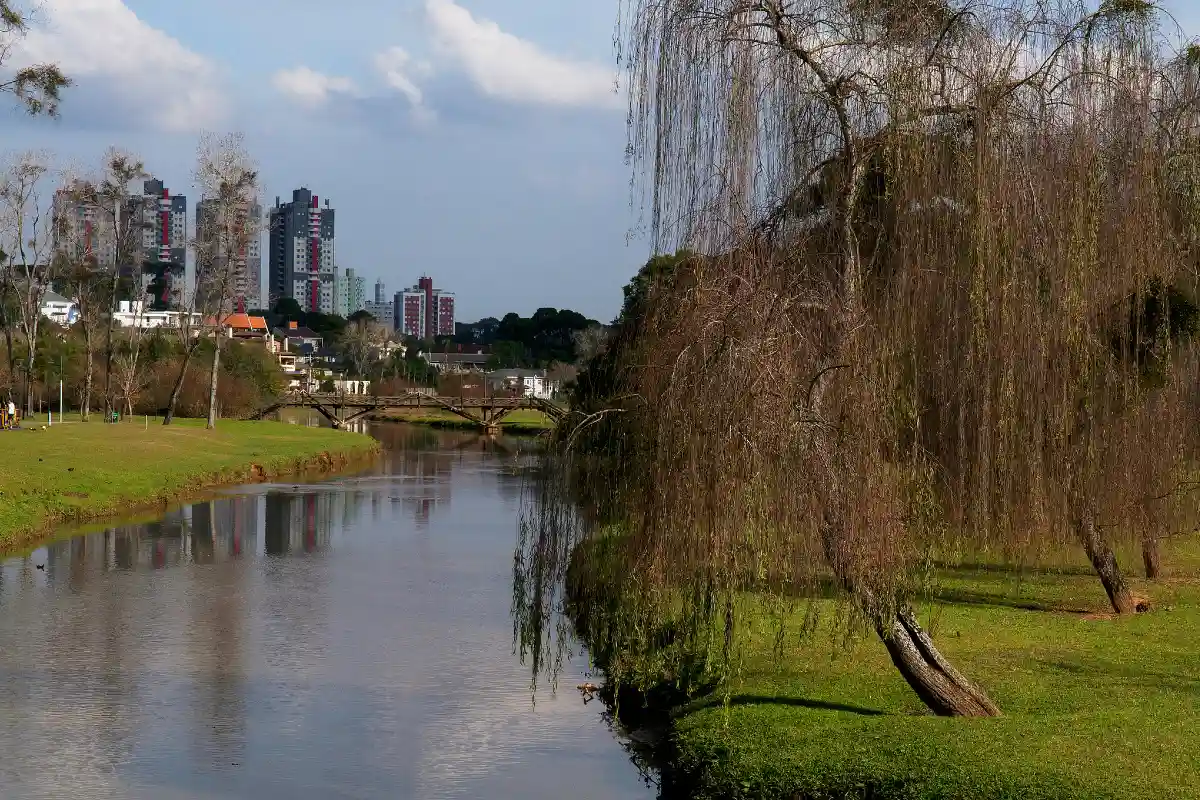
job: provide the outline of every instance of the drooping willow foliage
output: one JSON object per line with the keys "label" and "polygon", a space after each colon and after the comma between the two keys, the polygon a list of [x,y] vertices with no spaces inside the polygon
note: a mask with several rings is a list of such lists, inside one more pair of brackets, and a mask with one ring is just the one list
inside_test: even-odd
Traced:
{"label": "drooping willow foliage", "polygon": [[694,686],[734,672],[751,602],[786,611],[795,600],[840,596],[851,620],[878,634],[904,678],[938,714],[994,714],[992,701],[945,660],[916,621],[910,601],[932,587],[933,565],[971,555],[1031,563],[1068,545],[1085,551],[1117,612],[1134,610],[1114,552],[1126,541],[1152,552],[1171,512],[1190,497],[1184,477],[1195,413],[1195,184],[1180,169],[1195,153],[1194,58],[1165,47],[1154,7],[1140,0],[1109,0],[1096,11],[1071,2],[893,0],[640,0],[625,11],[633,161],[647,181],[657,243],[691,250],[623,315],[612,343],[588,368],[576,408],[580,422],[546,458],[523,519],[516,571],[519,644],[545,666],[548,625],[570,597],[576,622],[613,672],[653,682],[670,675]]}

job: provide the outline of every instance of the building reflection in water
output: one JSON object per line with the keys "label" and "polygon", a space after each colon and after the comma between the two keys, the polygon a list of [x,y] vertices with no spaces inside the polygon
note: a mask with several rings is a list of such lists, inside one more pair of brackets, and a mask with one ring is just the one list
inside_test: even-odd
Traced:
{"label": "building reflection in water", "polygon": [[[479,706],[493,707],[462,687],[491,687],[510,670],[505,566],[511,546],[510,502],[519,492],[519,467],[531,443],[389,425],[371,429],[386,445],[378,464],[326,482],[254,486],[171,510],[150,521],[130,522],[51,543],[29,556],[0,562],[0,666],[6,677],[0,685],[0,768],[7,796],[226,796],[235,783],[251,797],[252,783],[238,784],[245,764],[259,764],[252,776],[265,787],[257,796],[299,796],[270,790],[289,781],[321,797],[335,795],[338,769],[374,790],[406,777],[400,765],[442,763],[453,773],[455,759],[439,759],[456,740],[473,749],[514,712],[472,728]],[[132,794],[129,784],[182,789],[183,794]],[[524,716],[524,683],[513,696]],[[425,754],[412,731],[434,744]],[[446,613],[439,586],[457,610]],[[482,649],[496,656],[494,663],[475,655]],[[329,750],[329,763],[311,756]],[[397,796],[373,790],[361,796]]]}
{"label": "building reflection in water", "polygon": [[344,530],[352,529],[363,517],[378,522],[407,517],[420,532],[428,529],[435,515],[451,506],[453,486],[469,482],[480,451],[504,455],[506,467],[489,479],[506,500],[519,496],[521,465],[531,446],[527,441],[484,437],[470,431],[441,432],[415,426],[384,424],[370,429],[385,445],[384,457],[360,479],[352,475],[331,483],[262,486],[173,509],[154,520],[117,525],[98,532],[54,541],[45,549],[46,574],[65,577],[72,586],[83,586],[92,572],[114,570],[156,570],[189,564],[212,565],[254,555],[283,556],[317,553],[331,546]]}

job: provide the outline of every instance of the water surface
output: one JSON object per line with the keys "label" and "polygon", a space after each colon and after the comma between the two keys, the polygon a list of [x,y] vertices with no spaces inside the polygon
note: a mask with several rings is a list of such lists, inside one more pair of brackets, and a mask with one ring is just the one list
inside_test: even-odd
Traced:
{"label": "water surface", "polygon": [[578,672],[566,675],[556,698],[541,690],[532,705],[528,671],[512,653],[511,574],[520,481],[515,468],[525,442],[383,424],[373,429],[387,448],[378,466],[316,483],[242,487],[144,523],[117,524],[102,531],[57,540],[29,556],[0,564],[0,785],[3,798],[519,798],[650,798],[654,796],[603,718],[599,702],[584,706],[574,688]]}

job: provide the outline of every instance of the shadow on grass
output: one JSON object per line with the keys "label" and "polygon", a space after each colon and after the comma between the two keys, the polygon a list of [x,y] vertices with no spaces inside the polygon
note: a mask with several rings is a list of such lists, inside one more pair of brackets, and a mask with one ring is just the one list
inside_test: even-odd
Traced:
{"label": "shadow on grass", "polygon": [[1120,664],[1109,661],[1087,661],[1061,659],[1057,660],[1037,660],[1039,665],[1084,678],[1093,679],[1098,682],[1111,683],[1115,680],[1138,686],[1151,686],[1176,692],[1200,695],[1200,676],[1160,671],[1142,669],[1132,665]]}
{"label": "shadow on grass", "polygon": [[[820,710],[858,714],[864,716],[884,716],[889,712],[852,705],[802,698],[747,694],[732,695],[728,700],[728,706],[765,705],[780,705]],[[688,704],[687,709],[693,711],[723,705],[726,701],[719,695],[711,695]]]}
{"label": "shadow on grass", "polygon": [[938,571],[943,571],[947,574],[969,577],[973,574],[1015,575],[1023,578],[1046,577],[1089,577],[1094,575],[1094,571],[1088,566],[1068,566],[1046,567],[1024,566],[1016,564],[969,562],[960,563],[954,562],[935,561],[934,566]]}
{"label": "shadow on grass", "polygon": [[993,594],[957,589],[944,589],[935,594],[935,599],[944,603],[981,606],[989,606],[1039,612],[1049,612],[1081,615],[1094,613],[1098,610],[1035,600],[1012,598]]}

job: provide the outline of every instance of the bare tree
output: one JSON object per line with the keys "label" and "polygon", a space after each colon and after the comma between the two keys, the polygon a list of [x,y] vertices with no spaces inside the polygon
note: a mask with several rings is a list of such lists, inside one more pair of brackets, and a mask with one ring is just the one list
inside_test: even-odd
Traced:
{"label": "bare tree", "polygon": [[106,303],[110,278],[108,270],[100,266],[101,242],[94,225],[96,211],[85,202],[89,192],[80,181],[68,177],[55,195],[55,257],[60,263],[59,269],[66,294],[74,301],[78,314],[76,322],[81,332],[84,346],[84,380],[79,399],[82,420],[86,422],[90,417],[94,378],[94,363],[99,333],[108,316]]}
{"label": "bare tree", "polygon": [[200,309],[201,295],[197,288],[207,280],[207,267],[197,259],[194,287],[185,297],[176,330],[179,337],[182,358],[172,388],[163,422],[164,427],[172,424],[179,399],[183,389],[191,363],[202,341],[202,337],[207,321]]}
{"label": "bare tree", "polygon": [[32,414],[33,400],[32,376],[36,357],[44,297],[54,277],[55,260],[52,253],[54,227],[51,208],[43,206],[42,185],[50,168],[46,154],[25,153],[16,157],[0,175],[0,248],[7,256],[7,266],[10,273],[10,291],[16,299],[19,327],[26,343],[25,378],[25,409]]}
{"label": "bare tree", "polygon": [[[57,117],[61,91],[71,85],[70,79],[65,76],[57,65],[48,63],[26,65],[18,69],[8,79],[0,81],[0,92],[12,95],[30,115],[44,114]],[[0,0],[0,67],[7,65],[11,60],[14,49],[29,31],[30,16],[11,0]]]}
{"label": "bare tree", "polygon": [[257,170],[245,148],[243,134],[233,133],[222,136],[208,134],[201,138],[194,181],[201,194],[195,243],[196,257],[196,294],[199,306],[215,323],[214,350],[210,373],[207,428],[215,428],[217,415],[217,394],[222,337],[222,321],[232,309],[234,288],[245,278],[248,251],[253,239],[262,233],[262,221],[257,201],[258,187]]}
{"label": "bare tree", "polygon": [[71,261],[65,276],[65,284],[79,312],[77,323],[82,334],[84,349],[84,380],[80,397],[80,408],[82,421],[89,421],[93,393],[96,349],[99,341],[99,334],[109,316],[106,312],[109,281],[108,271],[97,268],[94,256]]}
{"label": "bare tree", "polygon": [[116,148],[110,148],[105,155],[102,173],[98,178],[74,180],[71,190],[78,203],[94,217],[98,239],[106,243],[105,262],[102,266],[108,279],[107,296],[104,300],[108,319],[105,335],[104,406],[105,419],[111,418],[114,405],[112,393],[115,316],[117,308],[122,272],[127,272],[137,282],[143,263],[142,233],[145,225],[135,201],[136,194],[131,188],[135,181],[145,178],[147,174],[141,161],[134,156]]}
{"label": "bare tree", "polygon": [[3,331],[6,357],[6,399],[13,399],[16,370],[16,353],[13,340],[18,316],[16,309],[16,288],[13,281],[15,273],[8,263],[8,255],[0,251],[0,327]]}
{"label": "bare tree", "polygon": [[371,366],[382,363],[380,356],[390,338],[390,333],[388,328],[376,322],[368,316],[349,323],[340,342],[342,351],[350,363],[355,376],[366,377]]}
{"label": "bare tree", "polygon": [[576,363],[584,363],[591,359],[603,349],[608,340],[609,330],[601,325],[593,325],[573,333],[576,359]]}
{"label": "bare tree", "polygon": [[133,414],[133,405],[146,385],[145,365],[142,358],[145,332],[140,320],[135,320],[135,325],[131,326],[121,338],[114,359],[114,372],[117,385],[124,402],[124,413],[127,418]]}
{"label": "bare tree", "polygon": [[75,304],[77,312],[76,324],[81,332],[84,346],[84,378],[79,397],[81,419],[86,422],[90,419],[94,380],[94,366],[100,331],[109,318],[107,302],[111,277],[111,266],[105,267],[114,253],[107,243],[112,240],[97,222],[97,209],[89,203],[94,197],[93,184],[69,173],[63,179],[54,199],[54,255],[65,292]]}

